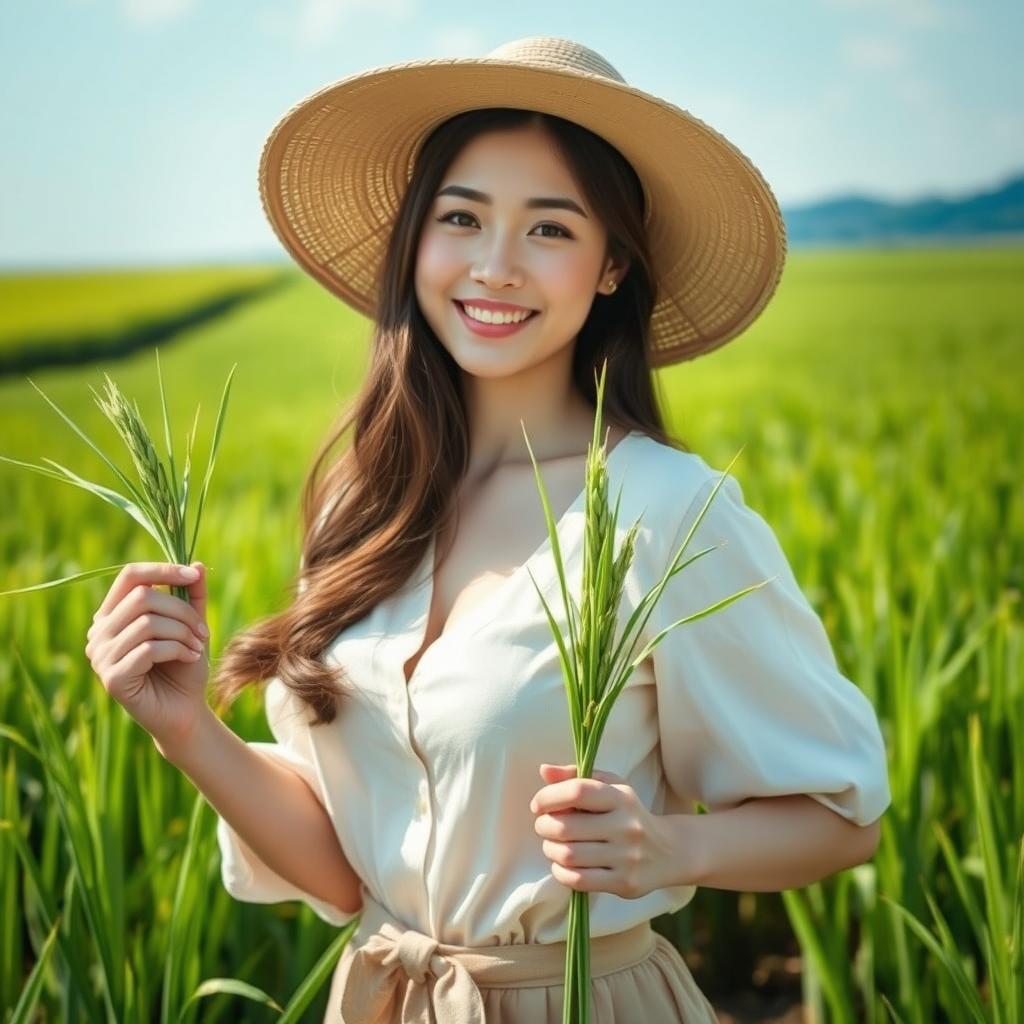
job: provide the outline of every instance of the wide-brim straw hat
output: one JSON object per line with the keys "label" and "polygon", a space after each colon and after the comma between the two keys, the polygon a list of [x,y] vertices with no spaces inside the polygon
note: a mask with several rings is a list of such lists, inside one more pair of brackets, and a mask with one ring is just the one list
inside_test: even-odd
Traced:
{"label": "wide-brim straw hat", "polygon": [[688,111],[628,84],[605,58],[577,41],[539,35],[508,42],[478,58],[426,59],[374,68],[340,79],[302,99],[282,116],[265,141],[259,165],[259,189],[264,211],[280,241],[305,272],[362,314],[374,318],[378,300],[378,275],[392,226],[421,142],[437,125],[460,112],[483,107],[518,107],[545,112],[576,122],[605,139],[627,159],[643,184],[645,219],[657,289],[646,356],[652,368],[694,358],[733,339],[756,318],[777,288],[786,254],[785,228],[776,198],[758,169],[732,142]]}

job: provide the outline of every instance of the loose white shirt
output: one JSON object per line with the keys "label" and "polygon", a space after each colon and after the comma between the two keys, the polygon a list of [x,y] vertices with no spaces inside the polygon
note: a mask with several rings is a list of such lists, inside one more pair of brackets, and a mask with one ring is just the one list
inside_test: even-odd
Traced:
{"label": "loose white shirt", "polygon": [[[542,785],[539,763],[575,764],[566,692],[555,640],[533,582],[539,587],[563,632],[568,625],[548,536],[530,557],[426,649],[406,685],[402,666],[422,645],[430,606],[434,542],[406,584],[340,633],[323,655],[329,664],[341,664],[354,688],[331,724],[308,725],[306,709],[275,676],[265,687],[266,715],[275,741],[250,744],[293,768],[309,784],[334,823],[342,850],[370,892],[406,925],[445,943],[473,946],[564,941],[570,889],[553,876],[528,802]],[[822,622],[802,592],[778,540],[764,518],[745,502],[740,483],[728,473],[681,557],[721,544],[670,578],[645,628],[641,644],[671,623],[770,576],[772,581],[707,616],[675,627],[634,671],[608,717],[594,767],[622,775],[654,814],[694,813],[694,799],[713,812],[752,797],[804,793],[862,827],[876,820],[891,802],[884,743],[876,713],[861,689],[841,672]],[[634,559],[625,581],[620,630],[643,595],[658,582],[721,474],[695,453],[682,451],[632,430],[608,452],[609,498],[613,508],[621,485],[617,547],[634,519],[641,518]],[[321,918],[340,927],[355,916],[310,895],[273,872],[220,817],[217,826],[224,886],[235,899],[259,904],[302,899]],[[688,904],[697,888],[675,884],[631,900],[607,892],[591,893],[591,936],[615,932]],[[582,490],[556,526],[570,592],[579,599],[586,494]]]}

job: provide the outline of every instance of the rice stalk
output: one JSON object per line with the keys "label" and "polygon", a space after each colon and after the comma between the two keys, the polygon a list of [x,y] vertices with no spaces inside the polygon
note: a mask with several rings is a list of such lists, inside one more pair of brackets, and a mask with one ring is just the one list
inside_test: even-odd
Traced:
{"label": "rice stalk", "polygon": [[[220,401],[206,471],[200,492],[190,539],[187,526],[192,451],[198,420],[198,408],[187,441],[183,477],[179,486],[175,467],[171,430],[159,359],[159,350],[155,350],[161,400],[167,461],[161,458],[135,401],[130,402],[106,373],[106,390],[102,396],[90,387],[99,408],[110,422],[126,447],[137,477],[136,484],[33,382],[29,381],[55,411],[97,454],[111,469],[123,486],[125,494],[85,479],[53,460],[44,457],[45,466],[1,456],[0,460],[81,488],[129,515],[153,537],[168,562],[189,565],[193,559],[202,512],[221,436],[226,408],[236,363],[229,372]],[[0,591],[0,597],[63,586],[67,584],[119,572],[127,563],[118,563],[25,587]],[[169,591],[186,601],[189,596],[188,587],[175,585]]]}
{"label": "rice stalk", "polygon": [[[703,506],[659,583],[646,594],[629,618],[618,640],[619,609],[626,576],[633,560],[640,518],[632,523],[617,554],[614,547],[621,497],[621,485],[613,509],[609,506],[606,439],[601,444],[602,412],[607,359],[598,378],[594,428],[585,470],[584,558],[579,602],[569,592],[555,521],[532,448],[524,431],[548,531],[567,622],[567,635],[563,635],[540,588],[529,572],[551,628],[561,665],[579,778],[591,777],[604,727],[616,698],[632,673],[673,628],[713,613],[774,579],[758,582],[664,628],[637,653],[636,647],[648,619],[668,580],[688,565],[719,546],[704,549],[680,564],[680,557],[739,453],[733,458]],[[569,907],[562,1024],[590,1024],[590,957],[589,892],[572,889]]]}

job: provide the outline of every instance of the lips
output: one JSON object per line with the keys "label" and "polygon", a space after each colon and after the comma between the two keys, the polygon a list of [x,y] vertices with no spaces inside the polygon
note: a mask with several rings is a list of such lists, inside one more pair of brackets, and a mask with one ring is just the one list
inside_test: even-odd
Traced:
{"label": "lips", "polygon": [[[525,307],[515,310],[492,310],[486,306],[482,305],[475,308],[484,309],[494,313],[521,312]],[[452,301],[460,307],[461,311],[468,317],[469,315],[466,309],[466,303],[461,300],[456,299]],[[531,310],[529,315],[520,322],[524,323],[540,312],[536,310]],[[484,321],[474,321],[480,323],[484,323]]]}
{"label": "lips", "polygon": [[488,339],[502,339],[514,335],[528,327],[531,321],[538,315],[540,311],[532,311],[530,315],[521,321],[506,323],[489,323],[476,320],[467,313],[462,302],[458,300],[452,300],[457,312],[462,322],[468,330],[478,337]]}

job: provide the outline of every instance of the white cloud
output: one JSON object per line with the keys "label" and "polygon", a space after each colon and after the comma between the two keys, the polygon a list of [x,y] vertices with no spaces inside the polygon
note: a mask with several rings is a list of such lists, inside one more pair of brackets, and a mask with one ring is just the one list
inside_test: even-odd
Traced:
{"label": "white cloud", "polygon": [[450,26],[434,30],[430,35],[430,50],[440,56],[465,57],[475,57],[482,56],[490,49],[483,33],[475,28],[462,26]]}
{"label": "white cloud", "polygon": [[760,98],[725,92],[691,93],[685,109],[731,140],[745,153],[748,145],[754,150],[772,151],[778,139],[803,139],[815,137],[828,122],[844,116],[852,110],[855,96],[844,84],[832,83],[785,104],[761,102]]}
{"label": "white cloud", "polygon": [[331,41],[341,27],[357,15],[369,13],[395,25],[408,21],[416,13],[416,0],[302,0],[288,5],[283,9],[277,5],[260,11],[257,15],[258,22],[263,29],[274,35],[289,38],[302,49],[318,48]]}
{"label": "white cloud", "polygon": [[838,10],[880,15],[892,22],[899,22],[909,27],[926,29],[950,27],[963,24],[968,17],[966,10],[949,5],[941,4],[935,0],[821,0],[824,6]]}
{"label": "white cloud", "polygon": [[891,85],[894,92],[910,106],[932,110],[943,106],[947,101],[941,97],[933,82],[919,75],[911,74],[896,78]]}
{"label": "white cloud", "polygon": [[195,0],[123,0],[122,5],[123,12],[129,20],[137,24],[148,25],[159,24],[181,16],[194,6]]}
{"label": "white cloud", "polygon": [[873,78],[882,80],[890,94],[911,106],[922,109],[932,108],[943,102],[934,82],[927,78],[916,68],[909,48],[901,41],[890,36],[863,33],[846,35],[841,39],[839,50],[842,62],[856,72],[869,72]]}
{"label": "white cloud", "polygon": [[876,35],[858,34],[846,35],[841,41],[840,48],[844,61],[852,67],[868,69],[903,69],[909,64],[908,52],[904,44],[894,39]]}

